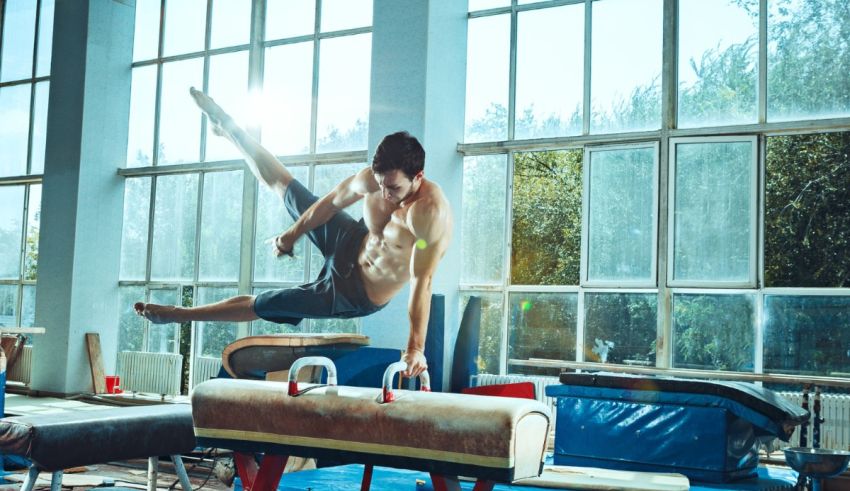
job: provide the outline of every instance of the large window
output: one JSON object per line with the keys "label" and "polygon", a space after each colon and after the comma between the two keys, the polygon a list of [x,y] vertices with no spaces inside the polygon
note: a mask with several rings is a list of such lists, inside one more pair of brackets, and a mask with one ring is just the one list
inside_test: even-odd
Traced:
{"label": "large window", "polygon": [[[132,314],[132,303],[139,300],[188,306],[206,304],[239,294],[297,285],[313,279],[321,264],[321,256],[305,238],[297,244],[294,258],[273,258],[268,240],[292,224],[279,196],[259,185],[245,168],[235,145],[213,133],[211,126],[189,97],[189,86],[205,91],[266,147],[285,162],[296,178],[317,194],[326,193],[334,184],[363,168],[366,156],[371,44],[372,1],[306,0],[299,1],[259,0],[237,2],[226,0],[144,0],[137,2],[127,162],[121,173],[126,177],[121,277],[122,313],[119,349],[182,352],[189,358],[200,356],[218,357],[229,342],[247,334],[292,331],[358,331],[359,321],[306,321],[295,327],[261,322],[150,325]],[[349,211],[359,218],[357,207]]]}
{"label": "large window", "polygon": [[41,176],[44,166],[54,3],[50,0],[8,0],[0,4],[0,115],[0,235],[0,326],[32,326],[34,321],[41,197]]}
{"label": "large window", "polygon": [[548,1],[480,0],[469,2],[466,131],[460,150],[464,155],[461,297],[482,296],[481,369],[490,372],[557,373],[556,364],[534,363],[540,359],[715,370],[845,376],[848,372],[846,332],[850,329],[849,183],[850,149],[850,12],[839,0],[680,0],[676,2],[605,0]]}

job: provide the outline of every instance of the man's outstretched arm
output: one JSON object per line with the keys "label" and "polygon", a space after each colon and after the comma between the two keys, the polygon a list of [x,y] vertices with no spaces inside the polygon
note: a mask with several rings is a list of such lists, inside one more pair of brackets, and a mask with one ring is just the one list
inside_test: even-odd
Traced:
{"label": "man's outstretched arm", "polygon": [[360,200],[368,193],[377,189],[377,184],[372,176],[371,169],[366,168],[356,174],[345,179],[327,194],[318,200],[305,211],[294,224],[275,239],[275,253],[278,255],[290,253],[296,241],[302,236],[312,230],[328,222],[335,214]]}
{"label": "man's outstretched arm", "polygon": [[411,261],[411,277],[410,294],[408,307],[409,313],[410,331],[404,361],[409,365],[405,375],[410,377],[417,376],[428,367],[424,354],[424,349],[430,312],[432,292],[432,280],[440,260],[444,255],[450,240],[450,225],[446,210],[432,204],[416,203],[411,208],[408,218],[410,228],[416,238]]}

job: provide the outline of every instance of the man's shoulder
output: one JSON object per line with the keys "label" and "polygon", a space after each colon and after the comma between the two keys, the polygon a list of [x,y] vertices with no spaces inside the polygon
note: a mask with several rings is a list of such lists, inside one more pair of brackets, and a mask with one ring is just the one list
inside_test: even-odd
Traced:
{"label": "man's shoulder", "polygon": [[438,185],[429,181],[425,193],[410,206],[408,214],[408,222],[414,235],[433,235],[431,234],[443,235],[451,226],[452,215],[450,206],[446,197]]}

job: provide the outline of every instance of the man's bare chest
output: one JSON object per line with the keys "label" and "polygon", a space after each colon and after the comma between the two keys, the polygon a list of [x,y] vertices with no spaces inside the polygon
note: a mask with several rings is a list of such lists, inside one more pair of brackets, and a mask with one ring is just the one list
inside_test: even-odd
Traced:
{"label": "man's bare chest", "polygon": [[372,235],[398,246],[412,245],[413,236],[406,221],[407,212],[409,207],[399,207],[379,197],[375,198],[369,195],[364,206],[364,222]]}

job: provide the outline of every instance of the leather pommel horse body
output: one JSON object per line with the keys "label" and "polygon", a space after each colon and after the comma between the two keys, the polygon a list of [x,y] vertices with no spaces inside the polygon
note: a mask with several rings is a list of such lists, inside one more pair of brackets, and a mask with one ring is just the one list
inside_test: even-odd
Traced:
{"label": "leather pommel horse body", "polygon": [[[361,489],[369,489],[372,465],[377,465],[430,472],[436,489],[458,489],[457,476],[478,478],[475,490],[489,490],[497,482],[508,482],[540,475],[550,421],[549,408],[535,400],[417,391],[391,390],[390,385],[395,373],[406,368],[403,362],[393,363],[384,376],[384,389],[330,385],[335,383],[335,369],[331,360],[314,358],[303,364],[300,358],[290,369],[290,383],[227,379],[212,380],[199,385],[192,396],[195,435],[201,445],[226,448],[245,453],[264,452],[261,468],[252,467],[255,459],[237,455],[237,465],[246,491],[269,491],[276,488],[287,456],[326,458],[337,462],[367,464]],[[327,368],[329,385],[298,385],[295,381],[300,367],[320,363]]]}

